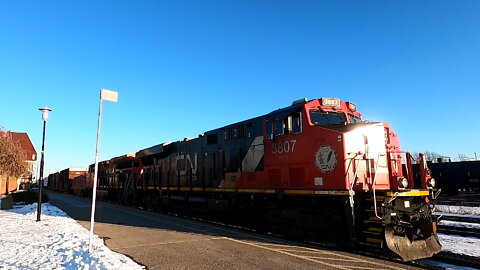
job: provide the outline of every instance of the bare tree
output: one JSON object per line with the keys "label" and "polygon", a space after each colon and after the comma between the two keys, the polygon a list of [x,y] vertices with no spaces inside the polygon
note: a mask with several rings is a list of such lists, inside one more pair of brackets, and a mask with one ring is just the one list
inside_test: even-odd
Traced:
{"label": "bare tree", "polygon": [[413,161],[414,164],[418,163],[418,162],[420,158],[420,153],[418,152],[412,152],[411,154]]}
{"label": "bare tree", "polygon": [[25,161],[25,156],[21,147],[20,144],[13,141],[9,132],[5,132],[0,127],[0,175],[6,176],[7,182],[7,194],[8,192],[8,185],[9,177],[11,176],[16,178],[20,177],[28,172],[28,165]]}
{"label": "bare tree", "polygon": [[[439,162],[442,162],[451,162],[452,160],[452,158],[447,156],[444,156],[435,152],[430,151],[426,151],[422,152],[425,154],[425,159],[426,161],[435,163],[440,161],[438,159],[440,158],[442,161]],[[411,154],[412,158],[414,161],[414,163],[417,163],[419,161],[420,157],[420,152],[412,152]]]}
{"label": "bare tree", "polygon": [[426,161],[432,162],[436,162],[437,160],[437,158],[442,158],[442,155],[439,154],[435,152],[429,151],[425,151],[425,157]]}

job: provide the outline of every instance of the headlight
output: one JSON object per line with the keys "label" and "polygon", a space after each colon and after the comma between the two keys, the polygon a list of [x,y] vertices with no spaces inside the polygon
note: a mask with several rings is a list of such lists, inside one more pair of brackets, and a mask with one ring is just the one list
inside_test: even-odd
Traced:
{"label": "headlight", "polygon": [[428,182],[428,183],[431,187],[435,187],[436,182],[434,178],[430,178]]}
{"label": "headlight", "polygon": [[400,179],[398,180],[398,184],[400,188],[407,188],[409,185],[408,180],[405,178]]}
{"label": "headlight", "polygon": [[356,111],[357,109],[356,105],[350,102],[347,102],[349,109],[353,111]]}

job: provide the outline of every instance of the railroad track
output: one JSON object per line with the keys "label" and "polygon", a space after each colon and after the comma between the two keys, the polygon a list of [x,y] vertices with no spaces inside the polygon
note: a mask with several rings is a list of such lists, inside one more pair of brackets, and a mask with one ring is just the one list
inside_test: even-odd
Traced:
{"label": "railroad track", "polygon": [[459,200],[439,200],[435,202],[438,205],[442,205],[457,206],[476,207],[480,207],[480,202],[471,202]]}
{"label": "railroad track", "polygon": [[451,235],[455,235],[467,237],[471,237],[480,238],[480,228],[475,228],[461,227],[449,225],[444,225],[441,224],[437,225],[437,232],[440,233]]}
{"label": "railroad track", "polygon": [[457,266],[470,267],[476,269],[480,269],[480,259],[476,257],[461,254],[457,254],[449,252],[443,252],[443,251],[438,254],[434,255],[433,260],[442,262],[455,265]]}
{"label": "railroad track", "polygon": [[444,214],[434,213],[434,216],[442,216],[442,220],[451,221],[463,222],[480,224],[480,217],[475,216],[471,215],[450,215]]}
{"label": "railroad track", "polygon": [[[468,237],[473,237],[480,238],[480,226],[474,226],[474,224],[480,224],[480,217],[471,215],[454,215],[434,213],[435,216],[442,216],[441,220],[444,221],[449,221],[449,224],[443,224],[440,222],[437,226],[437,232],[450,235],[456,235]],[[450,222],[459,222],[464,226],[456,226]]]}
{"label": "railroad track", "polygon": [[[437,232],[448,235],[457,235],[463,237],[471,237],[480,238],[480,226],[477,225],[480,224],[480,217],[473,215],[447,214],[449,213],[442,214],[438,213],[433,214],[437,216],[443,215],[441,220],[448,221],[448,224],[444,224],[440,223],[437,226]],[[433,260],[446,263],[460,266],[471,267],[476,269],[480,269],[480,259],[476,257],[471,256],[462,254],[458,254],[447,251],[443,251],[438,254],[434,255]],[[451,222],[457,222],[462,223],[463,227],[457,226]]]}
{"label": "railroad track", "polygon": [[450,264],[455,267],[470,267],[476,269],[480,269],[480,262],[479,258],[471,256],[461,254],[457,254],[446,251],[443,251],[429,258],[406,262],[398,258],[398,259],[390,256],[385,252],[373,249],[362,249],[364,250],[355,251],[355,253],[363,255],[374,258],[395,262],[406,265],[418,267],[428,269],[440,270],[444,270],[445,268],[431,264],[430,260],[431,261],[441,262],[443,263]]}
{"label": "railroad track", "polygon": [[463,206],[472,207],[480,207],[480,200],[478,199],[480,194],[476,194],[473,196],[466,196],[446,197],[441,197],[436,200],[436,204],[439,205]]}

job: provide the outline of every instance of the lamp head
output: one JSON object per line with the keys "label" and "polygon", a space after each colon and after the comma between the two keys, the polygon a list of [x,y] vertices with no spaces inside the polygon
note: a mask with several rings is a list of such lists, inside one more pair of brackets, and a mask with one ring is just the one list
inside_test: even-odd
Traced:
{"label": "lamp head", "polygon": [[47,107],[45,107],[43,108],[38,109],[42,112],[42,119],[45,121],[47,121],[49,112],[53,110]]}

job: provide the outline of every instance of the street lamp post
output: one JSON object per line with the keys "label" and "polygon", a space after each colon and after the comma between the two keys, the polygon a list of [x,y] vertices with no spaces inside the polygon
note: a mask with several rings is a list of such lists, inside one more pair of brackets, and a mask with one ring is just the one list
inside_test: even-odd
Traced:
{"label": "street lamp post", "polygon": [[40,221],[41,213],[42,196],[43,182],[44,161],[44,153],[45,137],[46,123],[48,119],[48,115],[50,111],[53,111],[49,108],[46,107],[38,109],[42,112],[43,126],[43,130],[42,147],[41,154],[40,171],[40,175],[37,182],[39,185],[38,203],[37,208],[37,222]]}

